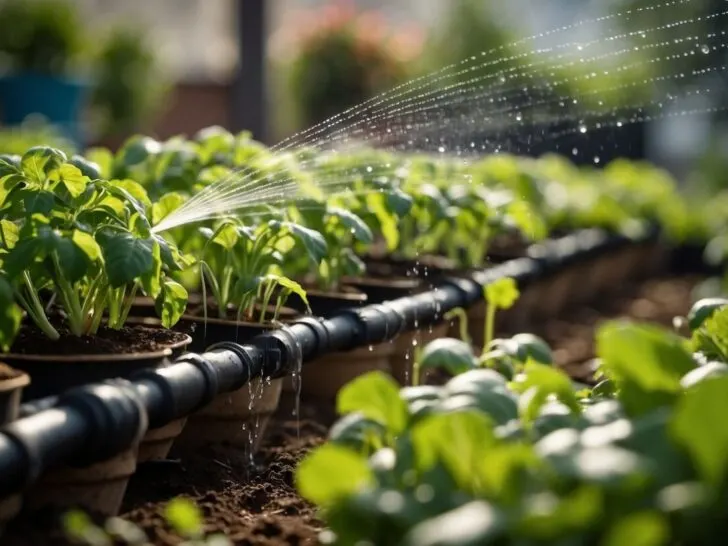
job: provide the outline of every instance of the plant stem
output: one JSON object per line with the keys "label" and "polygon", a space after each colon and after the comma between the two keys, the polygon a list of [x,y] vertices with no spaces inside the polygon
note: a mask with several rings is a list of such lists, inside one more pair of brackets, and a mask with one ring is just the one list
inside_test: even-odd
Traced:
{"label": "plant stem", "polygon": [[459,333],[461,340],[471,345],[471,339],[468,333],[468,319],[466,311],[462,307],[458,307],[451,310],[444,316],[445,320],[449,320],[455,317],[458,321]]}
{"label": "plant stem", "polygon": [[56,270],[56,283],[58,287],[61,298],[68,313],[69,326],[73,334],[77,336],[81,336],[86,333],[84,328],[85,324],[85,319],[78,294],[74,289],[71,283],[67,280],[63,274],[57,254],[53,253],[53,260]]}
{"label": "plant stem", "polygon": [[23,279],[28,293],[30,297],[30,303],[22,297],[21,302],[25,302],[25,306],[26,310],[33,320],[36,325],[41,329],[48,338],[54,341],[58,340],[61,336],[58,332],[50,323],[45,313],[43,306],[27,271],[23,272]]}
{"label": "plant stem", "polygon": [[493,339],[494,333],[494,326],[495,314],[497,309],[496,306],[490,303],[487,303],[486,316],[484,334],[484,338],[483,351],[485,352]]}

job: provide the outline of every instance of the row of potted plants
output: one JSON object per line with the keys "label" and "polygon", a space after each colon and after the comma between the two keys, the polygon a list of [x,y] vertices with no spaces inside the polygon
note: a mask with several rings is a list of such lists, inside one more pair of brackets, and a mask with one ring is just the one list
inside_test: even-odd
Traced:
{"label": "row of potted plants", "polygon": [[[377,303],[429,288],[440,276],[461,274],[534,251],[533,242],[584,227],[597,227],[630,234],[658,222],[667,233],[679,235],[692,221],[667,177],[651,167],[627,163],[612,164],[603,172],[577,170],[555,156],[534,160],[503,156],[470,163],[454,158],[401,155],[369,150],[345,155],[304,150],[293,153],[275,152],[242,135],[211,127],[189,140],[180,137],[162,143],[143,136],[133,137],[115,153],[100,148],[72,158],[53,148],[34,147],[21,156],[0,156],[0,261],[0,344],[3,361],[31,376],[24,399],[44,397],[87,382],[126,376],[139,368],[164,366],[185,350],[201,351],[216,341],[243,341],[310,312],[319,317],[363,303]],[[427,331],[401,335],[395,342],[328,356],[306,366],[296,377],[272,380],[260,378],[234,393],[224,394],[192,417],[149,432],[133,450],[83,473],[87,493],[94,495],[92,477],[118,485],[101,509],[113,513],[118,509],[125,483],[138,461],[166,457],[176,436],[179,450],[222,440],[253,451],[270,414],[303,394],[330,403],[344,383],[374,368],[408,381],[412,371],[402,365],[417,344],[445,333],[449,323]],[[578,294],[585,298],[643,269],[651,254],[628,247],[619,253],[571,266],[529,288],[511,319],[523,321],[558,310]],[[244,176],[295,193],[295,199],[272,198],[272,203],[253,202],[236,217],[212,218],[156,233],[155,226],[227,179],[233,184]],[[78,469],[55,470],[35,491],[47,494],[79,484]],[[478,307],[470,311],[473,333],[491,319]]]}

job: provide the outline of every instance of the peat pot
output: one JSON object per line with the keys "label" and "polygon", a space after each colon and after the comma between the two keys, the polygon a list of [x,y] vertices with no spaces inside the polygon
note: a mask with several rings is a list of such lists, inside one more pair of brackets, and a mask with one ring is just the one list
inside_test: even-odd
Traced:
{"label": "peat pot", "polygon": [[[18,415],[22,391],[30,382],[30,378],[28,374],[22,372],[0,363],[0,426],[10,423],[16,419]],[[22,496],[19,494],[0,499],[0,526],[15,517],[19,512],[22,506]]]}
{"label": "peat pot", "polygon": [[64,466],[47,471],[37,483],[28,490],[26,497],[26,505],[33,511],[47,506],[69,509],[78,507],[105,516],[115,516],[119,513],[129,480],[136,470],[138,443],[131,448],[107,460],[83,467]]}
{"label": "peat pot", "polygon": [[[256,378],[234,391],[217,395],[211,403],[188,417],[186,426],[176,441],[173,451],[179,454],[210,445],[228,445],[241,449],[251,456],[258,450],[264,438],[271,415],[277,410],[281,393],[282,379]],[[273,325],[230,321],[221,319],[208,319],[207,328],[207,347],[211,346],[210,341],[244,343],[256,336],[275,328]],[[197,317],[184,317],[185,321],[196,321],[198,329],[203,319]]]}
{"label": "peat pot", "polygon": [[[142,369],[163,367],[169,365],[171,360],[181,355],[192,341],[191,337],[183,333],[145,325],[132,326],[129,320],[130,325],[120,331],[129,335],[131,348],[139,344],[139,339],[146,339],[146,349],[135,349],[128,352],[104,353],[93,353],[93,349],[88,349],[85,354],[62,353],[52,354],[46,350],[41,354],[31,354],[29,348],[17,343],[12,348],[17,351],[2,356],[6,362],[30,374],[33,380],[23,393],[23,401],[30,401],[56,395],[74,387],[115,378],[125,378]],[[183,418],[158,429],[150,430],[139,445],[139,462],[166,458],[175,436],[184,425]],[[102,346],[98,350],[124,350],[123,336],[114,339],[115,343]]]}

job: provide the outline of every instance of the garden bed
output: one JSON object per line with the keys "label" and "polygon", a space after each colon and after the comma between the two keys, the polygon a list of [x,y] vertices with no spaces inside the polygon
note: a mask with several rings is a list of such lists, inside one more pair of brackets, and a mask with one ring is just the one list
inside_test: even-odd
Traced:
{"label": "garden bed", "polygon": [[[123,510],[123,517],[135,523],[145,530],[154,544],[171,545],[180,542],[164,523],[164,506],[172,497],[186,494],[196,501],[204,514],[207,531],[224,533],[235,544],[258,545],[315,544],[318,531],[323,528],[313,508],[297,494],[293,482],[295,466],[310,449],[322,443],[325,436],[325,428],[311,420],[299,422],[279,418],[272,423],[266,444],[256,458],[256,466],[251,470],[248,457],[241,457],[238,450],[218,447],[200,450],[180,461],[168,461],[141,466],[130,482]],[[593,337],[596,326],[604,319],[626,317],[669,326],[676,315],[685,314],[692,302],[691,291],[700,278],[694,277],[661,277],[637,284],[626,284],[617,292],[601,299],[597,305],[577,307],[565,311],[562,317],[545,322],[542,328],[530,328],[533,332],[541,335],[553,347],[555,360],[577,378],[584,379],[589,375],[589,362],[593,355]],[[12,546],[43,544],[68,544],[59,537],[50,542],[52,515],[46,514],[47,520],[18,521],[11,526],[3,543]],[[307,408],[302,408],[301,414],[308,416]]]}

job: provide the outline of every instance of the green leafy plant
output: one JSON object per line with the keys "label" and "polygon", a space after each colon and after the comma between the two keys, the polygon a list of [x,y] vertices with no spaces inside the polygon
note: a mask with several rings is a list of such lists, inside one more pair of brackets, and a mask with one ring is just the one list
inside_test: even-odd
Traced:
{"label": "green leafy plant", "polygon": [[253,319],[256,309],[256,305],[260,305],[258,321],[264,322],[269,304],[275,299],[275,307],[271,319],[277,320],[281,307],[292,292],[307,302],[306,293],[300,284],[281,274],[273,271],[285,261],[284,253],[299,245],[312,263],[317,263],[326,256],[327,250],[326,242],[320,233],[296,223],[272,219],[259,225],[247,226],[240,222],[229,220],[223,221],[213,230],[209,228],[199,228],[207,241],[202,251],[199,264],[202,277],[203,298],[206,302],[206,286],[211,290],[220,318],[226,317],[231,303],[237,310],[239,318]]}
{"label": "green leafy plant", "polygon": [[85,172],[94,176],[96,169],[80,158],[67,158],[63,152],[46,146],[29,149],[19,160],[0,160],[0,171],[3,191],[0,195],[0,207],[4,214],[0,244],[2,248],[2,267],[14,288],[16,298],[36,326],[52,339],[58,339],[59,333],[48,317],[43,295],[50,295],[50,301],[62,309],[65,323],[73,335],[94,334],[105,316],[109,327],[118,329],[124,325],[135,295],[140,292],[157,299],[159,307],[167,310],[163,318],[166,326],[174,324],[186,306],[187,292],[167,277],[165,272],[181,269],[182,260],[177,250],[164,239],[151,233],[144,206],[150,204],[143,188],[131,180],[107,180],[89,177]]}

